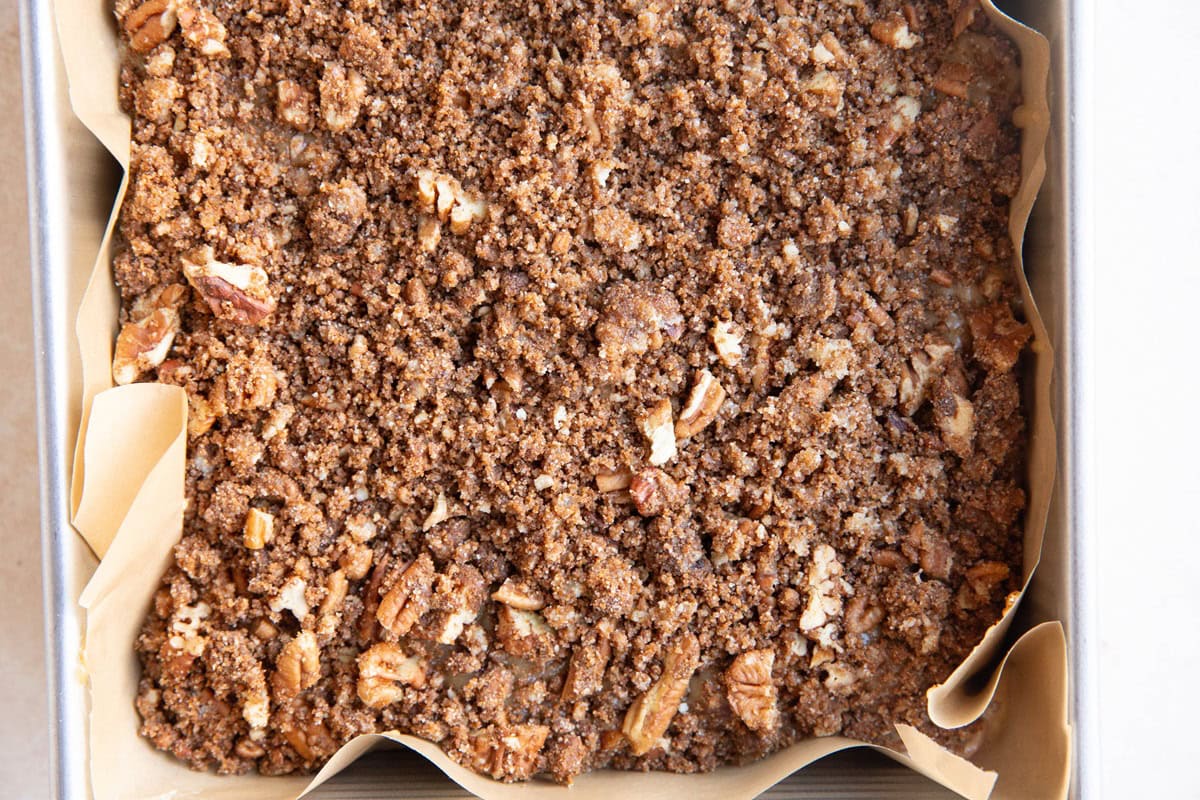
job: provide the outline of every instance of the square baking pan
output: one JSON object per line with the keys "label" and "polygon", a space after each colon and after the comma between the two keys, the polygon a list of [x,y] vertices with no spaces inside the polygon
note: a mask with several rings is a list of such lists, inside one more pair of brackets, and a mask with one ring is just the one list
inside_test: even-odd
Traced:
{"label": "square baking pan", "polygon": [[[50,0],[20,0],[37,374],[47,667],[49,689],[52,798],[89,798],[86,679],[81,657],[84,620],[77,599],[98,563],[69,522],[72,455],[80,418],[81,376],[74,327],[75,312],[85,287],[120,178],[118,165],[72,114]],[[1048,172],[1025,239],[1025,260],[1029,281],[1058,353],[1054,398],[1059,449],[1058,472],[1041,564],[1023,606],[1024,626],[1045,620],[1061,620],[1067,632],[1071,675],[1070,718],[1074,736],[1072,798],[1098,798],[1094,668],[1092,554],[1089,538],[1088,366],[1075,344],[1090,328],[1086,265],[1088,123],[1089,107],[1090,9],[1086,0],[1012,0],[998,3],[1005,11],[1046,35],[1052,50],[1050,95],[1053,119],[1047,154]],[[894,762],[865,750],[834,755],[786,779],[763,795],[772,798],[941,798],[955,795]],[[309,796],[320,798],[377,798],[384,787],[405,786],[402,797],[465,797],[465,792],[412,753],[387,752],[370,755]]]}

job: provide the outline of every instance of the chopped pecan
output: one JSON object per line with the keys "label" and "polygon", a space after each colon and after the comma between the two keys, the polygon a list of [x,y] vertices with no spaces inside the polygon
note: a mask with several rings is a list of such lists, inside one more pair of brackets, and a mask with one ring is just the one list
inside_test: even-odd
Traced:
{"label": "chopped pecan", "polygon": [[179,307],[186,296],[186,288],[179,284],[173,284],[149,294],[136,305],[119,334],[115,345],[112,372],[114,382],[119,385],[126,385],[136,380],[147,371],[163,364],[180,327]]}
{"label": "chopped pecan", "polygon": [[278,593],[269,601],[268,606],[272,611],[279,612],[286,610],[291,611],[298,621],[303,622],[309,612],[309,605],[306,599],[306,593],[307,585],[306,581],[297,575],[292,575],[284,584]]}
{"label": "chopped pecan", "polygon": [[964,99],[968,97],[969,84],[973,77],[972,70],[968,65],[952,61],[948,61],[943,63],[934,76],[932,83],[934,89],[944,94]]}
{"label": "chopped pecan", "polygon": [[335,133],[340,133],[350,128],[356,123],[367,92],[365,79],[356,71],[347,69],[339,63],[327,63],[319,83],[320,108],[321,116],[329,130]]}
{"label": "chopped pecan", "polygon": [[603,684],[604,673],[610,657],[611,649],[608,639],[602,639],[594,646],[580,646],[575,649],[570,660],[561,696],[562,701],[570,703],[591,696],[600,690]]}
{"label": "chopped pecan", "polygon": [[972,336],[974,357],[991,372],[1006,372],[1014,367],[1022,350],[1032,335],[1032,327],[1016,321],[1007,303],[996,303],[978,309],[969,316],[969,324]]}
{"label": "chopped pecan", "polygon": [[711,338],[718,357],[724,365],[732,367],[737,364],[743,357],[743,351],[741,346],[742,338],[741,332],[735,328],[731,322],[725,321],[717,321],[711,331]]}
{"label": "chopped pecan", "polygon": [[666,654],[661,677],[629,707],[621,730],[630,743],[632,754],[636,756],[644,755],[652,749],[664,734],[678,710],[680,703],[687,691],[691,677],[699,665],[700,649],[696,636],[686,632],[673,642]]}
{"label": "chopped pecan", "polygon": [[391,633],[401,635],[407,634],[428,608],[435,574],[433,562],[427,554],[423,553],[404,570],[395,584],[381,600],[376,615],[378,622]]}
{"label": "chopped pecan", "polygon": [[843,568],[835,550],[829,544],[822,544],[814,548],[806,579],[809,592],[807,604],[799,621],[800,629],[823,645],[830,646],[834,632],[831,620],[841,614],[843,607],[843,596],[847,589],[841,577]]}
{"label": "chopped pecan", "polygon": [[629,486],[630,494],[639,514],[643,516],[655,516],[670,508],[677,506],[687,496],[687,490],[660,468],[652,467],[640,471],[633,477]]}
{"label": "chopped pecan", "polygon": [[669,400],[664,398],[656,403],[643,418],[641,424],[642,430],[649,442],[650,450],[648,460],[651,465],[659,466],[668,462],[676,455],[676,433],[672,418],[673,410]]}
{"label": "chopped pecan", "polygon": [[675,423],[674,434],[676,438],[681,439],[690,437],[701,431],[715,420],[726,397],[726,391],[712,373],[705,368],[696,377],[687,402],[682,408],[678,419]]}
{"label": "chopped pecan", "polygon": [[534,611],[524,610],[501,604],[497,611],[496,636],[505,651],[520,658],[525,658],[535,661],[542,661],[552,653],[555,644],[552,630],[541,615]]}
{"label": "chopped pecan", "polygon": [[855,634],[865,633],[877,627],[884,617],[884,610],[871,602],[865,594],[859,593],[847,605],[845,615],[845,628],[848,633]]}
{"label": "chopped pecan", "polygon": [[492,599],[516,609],[528,611],[536,611],[542,609],[545,605],[545,601],[541,594],[520,580],[509,578],[491,595]]}
{"label": "chopped pecan", "polygon": [[605,293],[602,306],[604,310],[593,329],[600,344],[600,356],[608,362],[618,362],[629,357],[636,357],[662,346],[666,340],[677,340],[683,331],[683,319],[679,302],[672,293],[654,284],[623,282],[609,287]]}
{"label": "chopped pecan", "polygon": [[276,691],[285,696],[292,696],[314,685],[320,677],[320,652],[316,637],[312,632],[303,631],[284,646],[276,660],[276,670],[274,678]]}
{"label": "chopped pecan", "polygon": [[124,21],[124,28],[130,40],[130,48],[139,52],[149,51],[169,38],[178,23],[175,0],[147,0],[127,15]]}
{"label": "chopped pecan", "polygon": [[422,687],[425,683],[425,671],[417,657],[406,655],[397,644],[383,642],[373,646],[358,657],[359,678],[357,684],[357,693],[362,702],[372,708],[382,708],[399,700],[403,694],[403,686]]}
{"label": "chopped pecan", "polygon": [[931,400],[934,421],[940,430],[946,446],[959,456],[965,458],[971,454],[975,435],[974,410],[972,403],[961,394],[951,388],[948,381],[943,380],[938,382]]}
{"label": "chopped pecan", "polygon": [[273,539],[274,531],[274,518],[271,514],[252,507],[247,514],[244,525],[244,546],[249,549],[256,550],[262,549]]}
{"label": "chopped pecan", "polygon": [[184,40],[192,47],[204,55],[210,57],[224,57],[230,55],[225,43],[227,32],[222,22],[208,9],[191,5],[182,5],[177,13]]}
{"label": "chopped pecan", "polygon": [[934,343],[913,354],[908,364],[904,367],[899,388],[900,409],[907,416],[914,415],[928,397],[930,388],[935,378],[942,373],[954,355],[954,349],[949,345]]}
{"label": "chopped pecan", "polygon": [[895,49],[910,49],[920,43],[920,38],[911,33],[907,21],[900,14],[893,14],[886,19],[877,21],[871,25],[870,32],[872,37],[884,44]]}
{"label": "chopped pecan", "polygon": [[628,489],[632,481],[632,471],[625,469],[614,471],[604,471],[596,473],[595,480],[598,491],[604,493],[608,493]]}
{"label": "chopped pecan", "polygon": [[454,644],[467,625],[476,619],[486,594],[486,582],[480,572],[471,566],[451,562],[445,574],[439,576],[435,595],[431,603],[437,610],[436,640],[442,644]]}
{"label": "chopped pecan", "polygon": [[471,765],[476,771],[490,775],[496,779],[506,781],[520,781],[528,779],[537,772],[540,755],[550,730],[547,726],[531,724],[493,726],[471,737]]}
{"label": "chopped pecan", "polygon": [[771,677],[776,654],[770,649],[758,649],[744,652],[738,655],[724,674],[728,700],[734,711],[748,727],[757,732],[769,732],[778,725],[778,712],[776,706],[777,690]]}
{"label": "chopped pecan", "polygon": [[297,724],[296,720],[289,718],[282,721],[280,725],[280,731],[299,756],[306,762],[312,762],[326,758],[335,750],[337,746],[325,725],[319,722],[312,722]]}
{"label": "chopped pecan", "polygon": [[257,325],[274,311],[276,302],[269,289],[268,277],[261,267],[248,265],[225,263],[216,260],[212,248],[206,245],[184,255],[182,268],[185,276],[194,289],[204,298],[215,316],[243,325]]}
{"label": "chopped pecan", "polygon": [[348,592],[348,583],[345,572],[339,569],[329,575],[326,584],[326,594],[318,609],[318,630],[322,636],[332,635],[336,630],[338,619],[338,614]]}

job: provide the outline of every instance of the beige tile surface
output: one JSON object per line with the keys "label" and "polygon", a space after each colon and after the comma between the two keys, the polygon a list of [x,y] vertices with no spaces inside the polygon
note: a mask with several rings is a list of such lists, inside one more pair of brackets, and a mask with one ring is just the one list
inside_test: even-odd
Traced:
{"label": "beige tile surface", "polygon": [[25,173],[21,106],[20,55],[16,0],[0,0],[0,85],[0,268],[5,280],[0,296],[0,547],[0,742],[0,798],[44,798],[48,791],[46,703],[44,685],[40,544],[38,525],[36,429],[34,403],[32,332],[25,196]]}

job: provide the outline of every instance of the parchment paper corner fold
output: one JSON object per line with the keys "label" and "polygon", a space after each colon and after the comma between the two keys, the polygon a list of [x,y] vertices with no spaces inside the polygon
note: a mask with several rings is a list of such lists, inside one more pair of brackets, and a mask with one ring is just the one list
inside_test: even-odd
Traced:
{"label": "parchment paper corner fold", "polygon": [[[113,223],[126,185],[123,180],[76,322],[84,373],[83,413],[72,487],[73,523],[103,561],[80,599],[87,612],[86,660],[90,678],[93,793],[97,800],[150,800],[155,797],[290,800],[310,791],[386,738],[412,748],[466,789],[487,800],[563,800],[568,790],[545,783],[509,786],[475,774],[456,764],[431,743],[397,733],[359,737],[344,746],[314,778],[220,777],[191,771],[140,739],[134,702],[139,672],[132,648],[145,611],[181,531],[186,437],[186,400],[181,389],[148,383],[111,389],[111,343],[117,327],[117,300],[109,265]],[[931,719],[946,727],[967,724],[991,708],[986,738],[972,763],[953,755],[912,728],[898,728],[906,751],[886,754],[970,799],[1055,800],[1066,796],[1070,756],[1065,638],[1059,623],[1045,623],[1024,632],[1002,658],[999,652],[1015,616],[1016,602],[946,682],[928,693]],[[1025,280],[1020,254],[1026,221],[1046,168],[1044,151],[1049,125],[1047,90],[1049,48],[1045,38],[1000,13],[989,0],[981,7],[1020,48],[1022,64],[1022,183],[1010,211],[1010,229],[1025,312],[1034,328],[1025,577],[1027,589],[1040,553],[1055,472],[1055,436],[1050,403],[1054,350]],[[103,0],[53,0],[74,112],[125,168],[129,164],[130,126],[117,101],[118,49],[109,4]],[[754,764],[701,775],[601,771],[581,776],[568,793],[575,800],[605,800],[626,794],[661,800],[751,797],[821,757],[861,743],[834,737],[805,741]],[[1000,659],[982,691],[968,693],[966,680]]]}

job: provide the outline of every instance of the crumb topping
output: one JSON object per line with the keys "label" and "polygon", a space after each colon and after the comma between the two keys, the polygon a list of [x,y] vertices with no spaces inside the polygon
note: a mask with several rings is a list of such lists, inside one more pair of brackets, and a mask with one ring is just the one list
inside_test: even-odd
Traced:
{"label": "crumb topping", "polygon": [[1006,211],[1018,184],[1017,53],[969,0],[845,3],[822,0],[630,0],[374,4],[348,0],[116,0],[125,47],[120,96],[133,121],[131,174],[113,266],[123,303],[112,374],[117,383],[156,379],[187,391],[189,420],[184,533],[138,638],[142,735],[197,769],[275,774],[314,770],[353,735],[396,728],[435,742],[463,764],[504,781],[546,774],[562,782],[597,767],[693,772],[753,760],[807,737],[837,734],[895,746],[894,723],[907,723],[962,751],[973,731],[939,731],[925,716],[925,690],[946,678],[1001,613],[1021,574],[1025,420],[1018,377],[1030,330],[1017,312]]}

